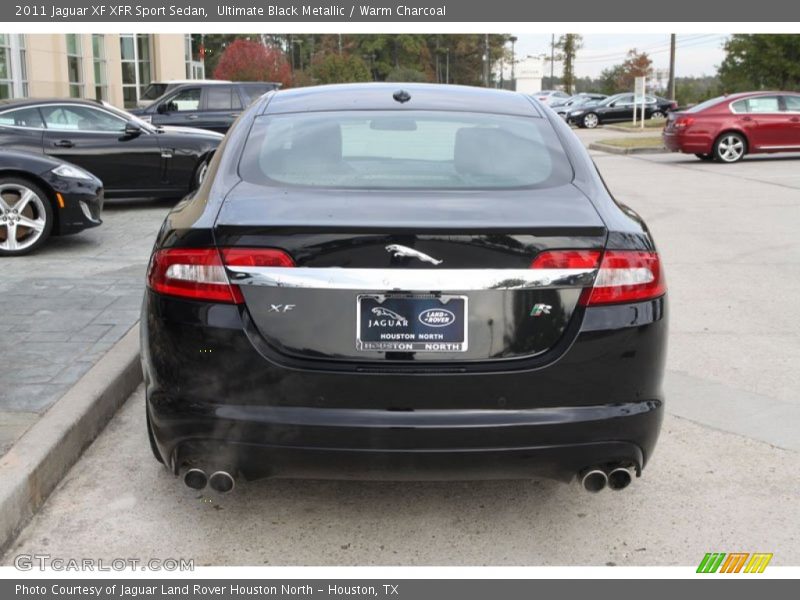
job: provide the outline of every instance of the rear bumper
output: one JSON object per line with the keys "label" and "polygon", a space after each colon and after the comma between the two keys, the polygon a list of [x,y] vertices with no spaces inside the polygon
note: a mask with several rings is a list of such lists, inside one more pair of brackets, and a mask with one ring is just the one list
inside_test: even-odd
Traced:
{"label": "rear bumper", "polygon": [[704,134],[694,134],[682,132],[668,132],[666,131],[662,133],[662,139],[666,148],[674,152],[681,152],[693,154],[710,154],[713,149],[713,139]]}
{"label": "rear bumper", "polygon": [[189,465],[235,471],[245,478],[286,477],[398,479],[551,478],[569,480],[582,468],[607,463],[626,463],[640,471],[653,452],[663,416],[662,377],[666,337],[665,300],[588,310],[572,347],[546,365],[501,372],[416,373],[336,372],[316,371],[279,365],[258,353],[246,335],[239,307],[172,300],[147,292],[142,322],[142,356],[146,376],[148,413],[159,452],[174,473]]}
{"label": "rear bumper", "polygon": [[192,440],[179,445],[171,465],[173,472],[178,473],[178,466],[203,468],[209,473],[223,469],[246,480],[270,477],[283,478],[348,480],[425,481],[547,478],[567,482],[588,465],[629,465],[634,467],[637,474],[641,474],[642,450],[631,442],[609,442],[504,448],[460,449],[407,449],[403,450],[297,447],[221,442],[217,440]]}

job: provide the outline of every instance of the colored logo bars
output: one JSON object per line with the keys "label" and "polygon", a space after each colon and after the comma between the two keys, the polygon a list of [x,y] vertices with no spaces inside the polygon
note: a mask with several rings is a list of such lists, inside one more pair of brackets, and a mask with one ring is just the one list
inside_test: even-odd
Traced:
{"label": "colored logo bars", "polygon": [[773,556],[773,553],[706,553],[695,572],[699,573],[763,573]]}

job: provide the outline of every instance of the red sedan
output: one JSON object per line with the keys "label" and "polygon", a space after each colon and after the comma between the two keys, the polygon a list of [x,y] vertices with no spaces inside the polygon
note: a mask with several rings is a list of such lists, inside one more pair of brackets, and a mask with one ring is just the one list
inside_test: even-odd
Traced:
{"label": "red sedan", "polygon": [[782,92],[749,92],[714,98],[685,111],[670,113],[662,135],[665,146],[675,152],[693,153],[702,160],[716,160],[726,163],[733,163],[742,159],[745,154],[784,152],[800,152],[800,93]]}

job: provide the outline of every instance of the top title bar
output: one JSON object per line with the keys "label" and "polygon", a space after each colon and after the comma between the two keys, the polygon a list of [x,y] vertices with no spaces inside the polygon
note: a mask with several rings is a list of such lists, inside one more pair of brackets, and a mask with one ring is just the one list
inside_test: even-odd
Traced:
{"label": "top title bar", "polygon": [[379,0],[361,3],[345,2],[262,2],[258,0],[180,0],[173,2],[142,0],[136,3],[100,2],[89,0],[60,0],[56,2],[11,2],[0,4],[0,20],[7,22],[303,22],[311,23],[336,22],[573,22],[577,14],[585,22],[629,22],[658,21],[681,22],[800,22],[800,3],[783,0],[761,0],[756,4],[739,0],[728,0],[723,7],[718,0],[671,0],[667,3],[650,3],[639,0],[576,0],[560,3],[517,0],[407,0],[403,2]]}

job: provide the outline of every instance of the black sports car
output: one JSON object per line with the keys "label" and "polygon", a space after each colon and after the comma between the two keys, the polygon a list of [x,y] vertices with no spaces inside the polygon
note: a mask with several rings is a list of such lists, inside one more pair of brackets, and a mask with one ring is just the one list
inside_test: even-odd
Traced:
{"label": "black sports car", "polygon": [[568,114],[579,107],[584,107],[597,104],[606,98],[608,96],[601,94],[587,93],[583,93],[571,97],[560,103],[549,106],[557,114],[566,120]]}
{"label": "black sports car", "polygon": [[0,149],[0,256],[26,254],[41,246],[50,235],[65,235],[100,225],[103,202],[103,191],[102,182],[91,174],[78,167],[50,157],[23,152]]}
{"label": "black sports car", "polygon": [[[641,115],[641,101],[635,102],[635,95],[630,93],[624,93],[611,96],[595,104],[583,106],[578,106],[568,112],[566,118],[569,123],[577,125],[582,128],[594,128],[601,124],[632,120],[635,106],[638,114]],[[654,96],[645,96],[645,119],[664,119],[669,111],[677,109],[677,103],[667,99]]]}
{"label": "black sports car", "polygon": [[0,148],[21,150],[39,153],[73,163],[89,171],[102,180],[108,197],[180,197],[196,187],[203,178],[210,157],[216,149],[223,136],[214,132],[184,128],[159,128],[107,105],[92,101],[61,99],[50,100],[27,99],[0,101]]}
{"label": "black sports car", "polygon": [[561,118],[524,94],[477,88],[420,84],[355,84],[293,89],[267,94],[242,115],[211,162],[206,182],[168,214],[151,256],[141,323],[149,431],[154,455],[191,487],[230,491],[236,478],[279,477],[382,478],[390,479],[551,477],[568,481],[578,475],[586,490],[623,489],[652,456],[663,415],[662,379],[667,335],[665,285],[658,253],[644,221],[610,195],[582,144]]}

